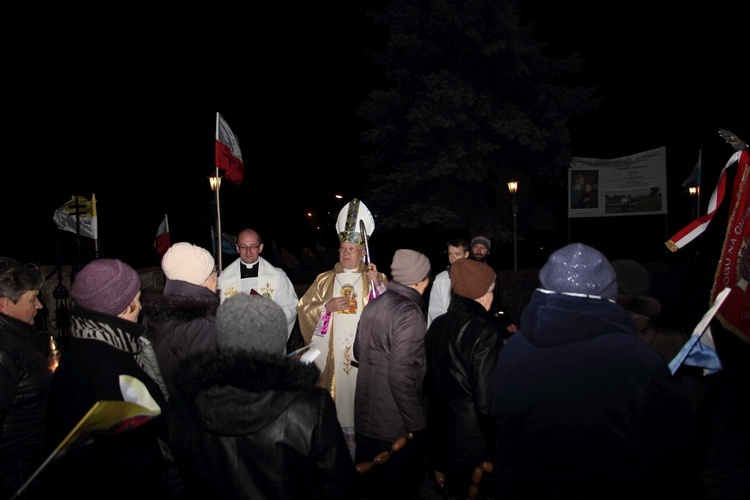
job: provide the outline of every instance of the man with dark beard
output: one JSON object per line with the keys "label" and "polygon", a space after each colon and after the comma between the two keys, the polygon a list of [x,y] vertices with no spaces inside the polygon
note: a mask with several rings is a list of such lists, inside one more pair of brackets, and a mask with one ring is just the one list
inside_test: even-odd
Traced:
{"label": "man with dark beard", "polygon": [[489,311],[495,323],[500,329],[506,339],[512,334],[517,332],[517,326],[506,310],[498,291],[500,289],[499,276],[496,269],[488,262],[491,246],[490,239],[486,236],[482,235],[478,235],[471,240],[470,249],[470,257],[474,260],[488,264],[495,270],[496,276],[495,291],[493,301]]}

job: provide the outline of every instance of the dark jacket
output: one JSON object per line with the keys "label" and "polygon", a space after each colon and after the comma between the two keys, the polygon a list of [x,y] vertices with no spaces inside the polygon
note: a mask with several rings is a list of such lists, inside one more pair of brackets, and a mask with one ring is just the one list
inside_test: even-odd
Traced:
{"label": "dark jacket", "polygon": [[638,332],[630,313],[610,300],[535,290],[523,314],[521,331],[510,338],[500,355],[492,379],[491,411],[499,426],[497,441],[498,462],[495,472],[498,498],[627,498],[667,496],[690,498],[700,489],[697,479],[700,469],[696,452],[697,427],[689,406],[678,395],[667,365],[657,352],[638,338]]}
{"label": "dark jacket", "polygon": [[98,400],[125,401],[119,381],[122,375],[128,375],[140,381],[161,410],[161,415],[131,430],[115,434],[108,432],[84,446],[69,448],[62,457],[52,462],[38,480],[48,488],[45,495],[53,495],[63,484],[66,492],[76,498],[100,498],[105,491],[122,497],[181,498],[183,493],[178,471],[166,444],[168,438],[165,425],[167,401],[157,382],[152,379],[138,360],[143,352],[143,346],[139,339],[143,331],[142,325],[116,317],[76,308],[73,313],[71,336],[62,343],[59,364],[52,378],[46,421],[45,444],[48,453],[54,450]]}
{"label": "dark jacket", "polygon": [[42,447],[44,417],[46,409],[48,390],[52,375],[42,348],[45,336],[33,326],[0,313],[0,469],[2,473],[3,485],[0,498],[8,497],[18,490],[34,472],[44,459]]}
{"label": "dark jacket", "polygon": [[494,461],[494,442],[496,429],[489,412],[490,376],[503,345],[502,334],[482,305],[474,300],[453,294],[447,314],[435,318],[427,332],[425,343],[427,362],[427,375],[425,383],[428,401],[428,433],[431,450],[430,457],[430,466],[446,474],[446,484],[451,486],[453,494],[465,496],[468,490],[471,471],[483,461]]}
{"label": "dark jacket", "polygon": [[[501,281],[501,274],[495,266],[486,260],[478,260],[488,265],[492,268],[496,275],[493,299],[489,312],[493,322],[500,330],[501,335],[507,339],[512,333],[507,330],[510,325],[516,325],[516,319],[512,317],[503,302],[500,291],[504,289],[505,285]],[[472,259],[477,260],[472,255]]]}
{"label": "dark jacket", "polygon": [[315,386],[321,372],[313,365],[306,365],[282,356],[251,351],[230,350],[192,353],[181,360],[174,375],[175,395],[170,399],[169,427],[175,455],[183,473],[189,497],[199,499],[213,498],[280,499],[354,499],[354,468],[329,392]]}
{"label": "dark jacket", "polygon": [[426,417],[422,394],[423,380],[426,372],[424,346],[426,320],[422,310],[423,298],[419,292],[398,282],[391,281],[386,292],[370,302],[363,311],[359,321],[353,348],[355,357],[359,364],[355,397],[355,432],[370,438],[391,442],[409,432],[420,431],[426,429]]}
{"label": "dark jacket", "polygon": [[183,281],[167,279],[163,294],[156,291],[144,291],[141,298],[143,308],[141,312],[141,323],[146,329],[146,335],[153,343],[160,369],[170,395],[173,391],[172,374],[178,361],[188,353],[203,350],[212,350],[216,349],[215,314],[220,302],[219,296],[208,288]]}

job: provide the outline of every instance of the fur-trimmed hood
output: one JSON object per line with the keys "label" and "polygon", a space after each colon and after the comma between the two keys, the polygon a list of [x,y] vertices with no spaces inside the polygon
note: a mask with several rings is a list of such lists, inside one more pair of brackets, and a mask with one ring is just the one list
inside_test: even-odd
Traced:
{"label": "fur-trimmed hood", "polygon": [[219,296],[207,288],[184,282],[173,282],[171,287],[165,289],[164,293],[152,290],[143,290],[141,300],[143,308],[141,314],[152,321],[159,322],[174,321],[180,323],[186,323],[198,318],[202,318],[215,315],[220,302]]}
{"label": "fur-trimmed hood", "polygon": [[[286,410],[295,399],[308,393],[314,388],[321,372],[312,364],[304,364],[282,355],[240,350],[217,351],[195,352],[182,359],[174,373],[174,382],[178,396],[172,403],[176,405],[185,405],[180,409],[185,411],[202,427],[210,432],[223,435],[240,435],[262,429]],[[233,409],[227,413],[226,407]]]}

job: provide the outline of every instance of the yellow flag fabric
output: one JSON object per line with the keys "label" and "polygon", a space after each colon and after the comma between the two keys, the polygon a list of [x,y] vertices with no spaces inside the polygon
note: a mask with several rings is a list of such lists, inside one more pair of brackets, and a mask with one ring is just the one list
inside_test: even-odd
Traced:
{"label": "yellow flag fabric", "polygon": [[55,211],[53,219],[59,229],[79,234],[94,239],[98,239],[98,226],[95,194],[92,194],[91,201],[82,196],[72,196],[71,200],[67,202]]}

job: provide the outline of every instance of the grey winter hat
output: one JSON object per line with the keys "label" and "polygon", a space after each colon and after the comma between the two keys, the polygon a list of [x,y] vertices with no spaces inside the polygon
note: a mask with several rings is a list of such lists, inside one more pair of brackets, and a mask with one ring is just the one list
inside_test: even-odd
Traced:
{"label": "grey winter hat", "polygon": [[272,300],[258,295],[252,295],[245,293],[239,293],[230,297],[219,305],[216,315],[216,322],[217,344],[220,349],[235,349],[254,350],[270,353],[285,354],[288,337],[287,323],[285,315],[281,307]]}
{"label": "grey winter hat", "polygon": [[491,243],[490,239],[486,236],[482,235],[479,235],[474,237],[471,241],[470,248],[474,246],[476,244],[480,244],[484,245],[487,248],[488,252],[491,248]]}
{"label": "grey winter hat", "polygon": [[391,273],[393,280],[405,285],[413,285],[421,282],[430,272],[430,263],[428,258],[423,254],[417,251],[409,249],[398,249],[394,254],[391,266]]}
{"label": "grey winter hat", "polygon": [[617,293],[617,281],[615,272],[611,264],[601,252],[589,246],[579,243],[572,243],[552,253],[539,273],[540,282],[545,289],[558,292],[564,292],[600,296],[608,299],[615,300]]}

